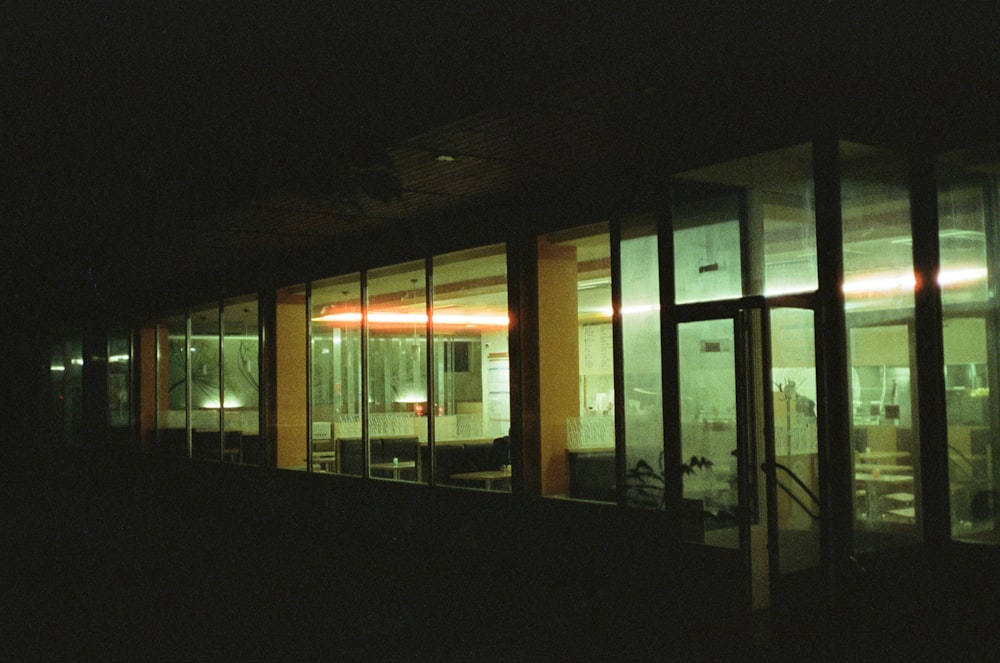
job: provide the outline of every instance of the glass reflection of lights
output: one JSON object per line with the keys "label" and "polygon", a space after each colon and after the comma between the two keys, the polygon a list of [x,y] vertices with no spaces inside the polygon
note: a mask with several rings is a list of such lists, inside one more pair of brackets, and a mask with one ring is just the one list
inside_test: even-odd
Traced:
{"label": "glass reflection of lights", "polygon": [[[505,327],[509,326],[509,318],[505,315],[477,314],[459,314],[435,313],[432,319],[435,325],[448,326]],[[406,313],[378,312],[374,311],[368,314],[368,324],[426,325],[428,319],[426,314],[420,313]],[[313,322],[338,322],[359,324],[362,320],[363,314],[359,312],[338,312],[334,309],[324,308],[319,316],[312,318]]]}
{"label": "glass reflection of lights", "polygon": [[[876,294],[912,290],[916,285],[916,278],[914,273],[874,274],[844,280],[842,289],[845,294]],[[968,268],[958,268],[940,271],[937,280],[940,287],[944,288],[970,284],[983,281],[987,278],[988,270],[984,267],[972,267]]]}

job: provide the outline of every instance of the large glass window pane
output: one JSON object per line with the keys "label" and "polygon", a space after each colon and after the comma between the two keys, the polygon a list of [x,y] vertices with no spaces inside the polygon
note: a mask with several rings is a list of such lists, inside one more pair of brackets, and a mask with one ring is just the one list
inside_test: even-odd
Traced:
{"label": "large glass window pane", "polygon": [[221,431],[221,411],[223,406],[222,377],[220,359],[220,313],[217,305],[210,305],[193,310],[191,316],[191,336],[189,352],[190,370],[191,432],[191,458],[219,461],[223,458],[223,443]]}
{"label": "large glass window pane", "polygon": [[49,421],[52,428],[49,435],[50,439],[65,444],[76,444],[80,442],[83,410],[83,358],[82,341],[79,336],[69,336],[52,346],[50,358],[51,414]]}
{"label": "large glass window pane", "polygon": [[739,535],[736,518],[738,511],[738,483],[736,450],[738,443],[736,395],[736,367],[734,324],[733,319],[721,319],[678,324],[679,384],[681,427],[681,450],[683,462],[683,497],[699,505],[703,517],[704,543],[733,549],[739,546]]}
{"label": "large glass window pane", "polygon": [[845,314],[848,334],[850,389],[853,411],[850,434],[854,452],[856,547],[862,552],[909,542],[920,536],[919,443],[917,433],[913,327],[914,285],[911,225],[906,162],[884,151],[846,143],[842,147],[842,199]]}
{"label": "large glass window pane", "polygon": [[108,399],[108,424],[113,441],[120,443],[128,442],[131,419],[131,362],[132,354],[130,333],[128,329],[114,329],[108,335],[107,379]]}
{"label": "large glass window pane", "polygon": [[530,454],[537,467],[526,467],[526,484],[544,495],[607,501],[616,499],[613,355],[612,351],[610,241],[608,223],[601,223],[542,236],[538,240],[539,375],[541,383],[540,421],[541,447]]}
{"label": "large glass window pane", "polygon": [[362,315],[360,275],[356,273],[314,282],[311,290],[310,337],[311,377],[310,393],[312,414],[311,435],[313,470],[362,475],[362,385],[361,330]]}
{"label": "large glass window pane", "polygon": [[259,433],[259,354],[258,309],[256,297],[249,297],[226,302],[223,311],[223,374],[224,382],[222,412],[224,417],[222,458],[227,461],[258,465],[263,462],[263,450]]}
{"label": "large glass window pane", "polygon": [[816,499],[820,494],[819,475],[817,414],[817,382],[816,378],[814,314],[812,310],[777,308],[770,313],[771,347],[771,373],[775,460],[806,485],[806,491],[784,471],[778,472],[777,479],[781,486],[776,492],[777,502],[776,509],[780,572],[785,573],[818,566],[820,562],[820,530],[819,523],[820,505]]}
{"label": "large glass window pane", "polygon": [[437,477],[435,483],[499,490],[510,490],[510,400],[506,252],[503,244],[434,257],[433,264],[434,400],[434,433]]}
{"label": "large glass window pane", "polygon": [[629,505],[642,508],[664,508],[664,486],[662,394],[661,381],[659,275],[658,264],[657,225],[655,217],[638,216],[623,219],[621,234],[621,327],[622,331],[624,428],[628,479],[627,501]]}
{"label": "large glass window pane", "polygon": [[[749,261],[747,294],[773,295],[816,290],[818,282],[811,144],[804,144],[713,165],[683,174],[676,180],[674,189],[675,265],[678,303],[736,297],[742,294],[740,280],[741,253]],[[745,216],[749,235],[740,243],[738,219]]]}
{"label": "large glass window pane", "polygon": [[744,192],[738,187],[710,183],[693,179],[679,179],[674,182],[672,198],[673,207],[675,294],[677,303],[736,298],[742,295],[742,263],[740,233],[740,221],[744,207]]}
{"label": "large glass window pane", "polygon": [[190,354],[187,345],[187,320],[184,314],[162,318],[157,325],[157,436],[156,452],[167,455],[188,456],[188,446],[187,415],[188,392],[187,365]]}
{"label": "large glass window pane", "polygon": [[996,255],[996,247],[988,247],[987,238],[996,238],[997,177],[1000,172],[1000,152],[993,147],[943,156],[938,163],[939,242],[941,265],[939,276],[944,314],[943,329],[951,517],[951,531],[954,538],[972,541],[1000,543],[996,527],[997,490],[1000,479],[993,465],[1000,436],[997,432],[997,341],[995,300],[989,296],[989,284],[996,274],[990,274],[988,255]]}
{"label": "large glass window pane", "polygon": [[440,406],[427,396],[427,317],[425,292],[426,280],[423,260],[370,271],[368,279],[366,316],[368,321],[368,426],[371,477],[412,480],[418,479],[419,445],[428,441],[427,414]]}

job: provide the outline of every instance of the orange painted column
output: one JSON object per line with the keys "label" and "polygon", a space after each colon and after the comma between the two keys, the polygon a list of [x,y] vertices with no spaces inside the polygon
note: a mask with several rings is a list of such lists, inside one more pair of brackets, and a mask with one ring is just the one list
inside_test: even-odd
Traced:
{"label": "orange painted column", "polygon": [[577,280],[577,257],[575,247],[550,244],[543,237],[538,240],[538,338],[540,397],[540,487],[542,495],[568,495],[567,419],[580,416]]}
{"label": "orange painted column", "polygon": [[276,319],[275,332],[276,366],[276,423],[277,467],[301,466],[305,464],[308,440],[307,405],[309,394],[307,379],[307,337],[306,333],[307,317],[305,294],[279,289],[276,294]]}

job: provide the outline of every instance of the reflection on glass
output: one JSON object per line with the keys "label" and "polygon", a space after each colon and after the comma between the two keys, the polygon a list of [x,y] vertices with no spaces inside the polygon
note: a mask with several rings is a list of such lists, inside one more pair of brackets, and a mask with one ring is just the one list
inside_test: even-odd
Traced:
{"label": "reflection on glass", "polygon": [[997,391],[993,384],[997,372],[996,303],[989,295],[987,229],[996,225],[997,178],[1000,173],[1000,149],[988,147],[942,156],[937,167],[938,179],[939,245],[941,262],[940,281],[944,316],[943,336],[944,348],[951,524],[953,539],[999,544],[996,525],[998,475],[992,460],[997,454],[996,411]]}
{"label": "reflection on glass", "polygon": [[223,460],[259,466],[263,460],[263,451],[259,434],[259,358],[258,311],[256,298],[246,298],[225,303],[223,311],[223,371],[224,383],[222,409],[224,428],[222,455]]}
{"label": "reflection on glass", "polygon": [[538,238],[539,338],[539,362],[541,389],[541,447],[530,456],[538,467],[526,467],[526,485],[542,494],[592,500],[613,501],[615,497],[614,389],[611,314],[610,234],[607,222],[553,233]]}
{"label": "reflection on glass", "polygon": [[743,208],[743,192],[740,188],[679,179],[674,182],[673,193],[674,262],[676,303],[714,300],[739,297],[742,293],[742,268],[740,234],[740,220]]}
{"label": "reflection on glass", "polygon": [[188,455],[187,413],[188,388],[187,365],[189,354],[186,349],[187,323],[184,315],[176,315],[161,320],[157,326],[157,442],[156,449],[158,453],[183,457]]}
{"label": "reflection on glass", "polygon": [[738,220],[745,214],[749,233],[744,249],[750,263],[747,293],[772,295],[815,290],[818,282],[811,144],[804,144],[709,166],[681,175],[675,185],[674,226],[678,303],[735,297],[741,294]]}
{"label": "reflection on glass", "polygon": [[108,414],[108,424],[114,435],[114,429],[121,429],[126,428],[131,424],[130,407],[130,393],[131,337],[129,331],[125,330],[112,330],[108,336],[107,378]]}
{"label": "reflection on glass", "polygon": [[815,498],[820,495],[819,480],[817,419],[817,400],[814,337],[814,313],[810,310],[780,308],[772,310],[770,318],[772,367],[771,372],[775,454],[775,461],[787,468],[808,487],[808,493],[783,471],[777,471],[777,479],[785,488],[777,490],[777,519],[780,573],[786,573],[818,566],[820,562],[820,529],[818,521],[820,507]]}
{"label": "reflection on glass", "polygon": [[51,411],[52,415],[48,420],[51,426],[50,438],[63,444],[75,444],[80,442],[82,416],[83,372],[83,363],[82,340],[78,337],[67,337],[61,342],[52,346],[50,361]]}
{"label": "reflection on glass", "polygon": [[368,423],[371,477],[416,480],[419,442],[428,442],[427,413],[441,406],[428,398],[427,371],[427,317],[425,292],[426,282],[424,263],[419,261],[370,271],[368,281],[366,312],[368,323]]}
{"label": "reflection on glass", "polygon": [[[222,388],[220,358],[220,319],[218,306],[207,306],[193,311],[191,315],[191,333],[189,357],[190,365],[191,441],[191,458],[218,461],[223,459],[221,426]],[[184,339],[178,339],[182,346]]]}
{"label": "reflection on glass", "polygon": [[627,476],[627,502],[631,507],[664,508],[663,428],[660,349],[660,319],[657,227],[655,217],[634,217],[622,221],[621,258],[621,321],[623,354],[624,418]]}
{"label": "reflection on glass", "polygon": [[681,450],[684,466],[683,497],[698,504],[703,517],[704,542],[712,545],[735,548],[740,544],[736,516],[738,509],[738,484],[736,451],[738,442],[736,396],[735,343],[733,321],[728,319],[682,323],[678,325],[679,385],[681,425]]}
{"label": "reflection on glass", "polygon": [[[508,341],[506,254],[503,244],[435,257],[433,263],[434,376],[436,483],[497,490],[510,490],[509,456],[510,396]],[[422,467],[428,467],[427,459],[422,459]]]}
{"label": "reflection on glass", "polygon": [[311,401],[312,413],[311,436],[313,471],[338,472],[360,476],[362,472],[361,440],[362,434],[361,287],[360,275],[356,273],[315,282],[312,289],[310,311]]}
{"label": "reflection on glass", "polygon": [[919,490],[915,470],[919,465],[919,445],[914,418],[913,359],[913,274],[911,226],[906,162],[880,150],[852,144],[842,144],[842,200],[844,271],[844,292],[849,349],[850,389],[853,412],[851,430],[854,453],[856,546],[861,552],[906,543],[919,537]]}

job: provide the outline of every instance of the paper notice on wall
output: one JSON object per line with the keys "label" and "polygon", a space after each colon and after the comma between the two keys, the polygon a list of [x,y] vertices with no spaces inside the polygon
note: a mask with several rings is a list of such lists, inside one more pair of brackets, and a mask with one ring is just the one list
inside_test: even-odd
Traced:
{"label": "paper notice on wall", "polygon": [[587,375],[611,374],[613,366],[613,345],[611,324],[584,324],[580,331],[580,355],[581,373]]}

